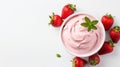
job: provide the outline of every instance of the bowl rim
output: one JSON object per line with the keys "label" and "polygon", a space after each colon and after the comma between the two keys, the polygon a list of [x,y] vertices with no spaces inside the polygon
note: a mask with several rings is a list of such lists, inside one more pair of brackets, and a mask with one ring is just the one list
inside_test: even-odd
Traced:
{"label": "bowl rim", "polygon": [[81,14],[89,15],[93,17],[96,19],[99,19],[97,18],[96,18],[92,15],[84,12],[77,12],[79,13],[75,13],[67,17],[62,24],[60,28],[60,39],[64,48],[65,48],[67,52],[75,56],[82,57],[87,57],[92,55],[98,52],[102,47],[105,40],[105,30],[103,25],[101,21],[99,20],[100,24],[102,28],[102,34],[103,36],[101,40],[103,40],[100,42],[100,46],[99,44],[98,49],[94,49],[96,50],[90,53],[80,55],[80,54],[75,53],[71,51],[66,47],[65,46],[62,39],[62,31],[63,27],[65,24],[67,20],[76,15]]}

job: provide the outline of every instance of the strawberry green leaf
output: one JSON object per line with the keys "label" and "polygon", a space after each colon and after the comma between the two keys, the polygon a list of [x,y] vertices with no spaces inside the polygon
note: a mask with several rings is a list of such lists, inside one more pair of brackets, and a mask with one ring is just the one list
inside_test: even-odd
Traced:
{"label": "strawberry green leaf", "polygon": [[110,14],[106,14],[107,17],[112,18],[114,17]]}
{"label": "strawberry green leaf", "polygon": [[56,54],[56,57],[59,58],[62,56],[60,54]]}
{"label": "strawberry green leaf", "polygon": [[50,20],[51,21],[47,24],[50,25],[53,21],[52,16],[49,16]]}
{"label": "strawberry green leaf", "polygon": [[53,20],[54,13],[53,11],[52,15],[49,15],[50,21],[48,24],[48,25],[52,24]]}
{"label": "strawberry green leaf", "polygon": [[68,4],[73,11],[76,11],[76,5],[74,4]]}
{"label": "strawberry green leaf", "polygon": [[95,60],[91,60],[90,63],[92,65],[96,65],[96,64]]}
{"label": "strawberry green leaf", "polygon": [[71,60],[72,64],[72,67],[75,67],[75,61],[73,60]]}
{"label": "strawberry green leaf", "polygon": [[114,26],[114,28],[113,28],[116,32],[120,32],[120,26]]}
{"label": "strawberry green leaf", "polygon": [[49,16],[50,19],[53,19],[51,18],[53,17]]}
{"label": "strawberry green leaf", "polygon": [[110,40],[108,41],[111,47],[114,47],[114,44],[112,40]]}

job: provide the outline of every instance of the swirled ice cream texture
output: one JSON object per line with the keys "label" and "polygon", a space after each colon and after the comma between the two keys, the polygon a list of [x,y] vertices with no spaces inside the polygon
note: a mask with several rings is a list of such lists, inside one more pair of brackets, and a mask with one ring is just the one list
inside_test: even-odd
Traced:
{"label": "swirled ice cream texture", "polygon": [[81,23],[85,22],[85,19],[83,18],[88,17],[92,22],[92,20],[96,20],[95,18],[89,15],[83,14],[79,14],[77,15],[76,15],[72,17],[66,21],[64,26],[63,26],[61,35],[62,39],[63,42],[66,48],[73,52],[77,54],[86,54],[93,51],[97,49],[97,48],[100,44],[102,37],[102,28],[99,23],[101,22],[98,22],[97,26],[96,24],[97,30],[93,30],[89,32],[86,30],[88,29],[80,25]]}

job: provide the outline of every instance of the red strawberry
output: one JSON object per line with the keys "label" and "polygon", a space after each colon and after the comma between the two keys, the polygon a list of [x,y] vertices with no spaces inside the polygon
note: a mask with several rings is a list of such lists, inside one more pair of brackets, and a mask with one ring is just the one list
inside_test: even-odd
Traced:
{"label": "red strawberry", "polygon": [[109,33],[111,38],[114,43],[117,43],[120,39],[120,26],[115,26],[115,27],[111,29]]}
{"label": "red strawberry", "polygon": [[61,25],[63,22],[62,18],[58,15],[55,15],[54,12],[52,16],[49,16],[50,20],[50,23],[48,23],[53,25],[51,26],[57,27],[61,26]]}
{"label": "red strawberry", "polygon": [[89,57],[89,63],[92,65],[96,65],[100,63],[100,59],[99,55],[95,54]]}
{"label": "red strawberry", "polygon": [[104,42],[104,43],[102,47],[98,53],[100,55],[111,53],[113,50],[114,45],[113,44],[112,40]]}
{"label": "red strawberry", "polygon": [[75,10],[76,12],[76,5],[70,4],[68,4],[64,6],[62,10],[62,16],[61,14],[62,19],[65,19],[66,18],[70,15],[74,13]]}
{"label": "red strawberry", "polygon": [[73,66],[71,67],[84,67],[84,66],[86,63],[87,62],[83,59],[79,57],[75,57],[72,62],[73,64]]}
{"label": "red strawberry", "polygon": [[106,31],[110,29],[110,28],[113,24],[114,20],[111,14],[107,15],[104,15],[101,20]]}

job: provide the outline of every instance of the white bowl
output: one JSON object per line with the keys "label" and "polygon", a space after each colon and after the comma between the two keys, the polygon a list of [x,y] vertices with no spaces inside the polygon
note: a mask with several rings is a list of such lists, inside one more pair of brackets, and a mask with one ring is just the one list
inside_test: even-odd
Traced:
{"label": "white bowl", "polygon": [[[61,35],[63,27],[67,21],[67,20],[76,15],[81,14],[87,14],[85,13],[75,13],[69,16],[69,17],[65,19],[60,29],[60,37],[63,44],[63,45],[67,51],[71,54],[75,56],[82,57],[87,57],[92,55],[98,52],[101,48],[102,47],[105,40],[105,31],[103,25],[99,19],[99,21],[102,28],[102,34],[103,36],[101,40],[102,40],[100,43],[100,44],[97,49],[96,49],[92,52],[85,54],[78,54],[74,52],[71,51],[66,47],[65,46],[62,39],[62,35],[61,37],[62,33]],[[88,13],[87,15],[89,15]],[[91,16],[91,15],[90,14],[90,16]]]}

